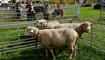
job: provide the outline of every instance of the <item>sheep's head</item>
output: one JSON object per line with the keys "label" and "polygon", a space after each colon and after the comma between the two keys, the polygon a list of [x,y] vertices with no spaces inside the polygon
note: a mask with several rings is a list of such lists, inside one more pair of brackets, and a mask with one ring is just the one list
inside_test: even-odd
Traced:
{"label": "sheep's head", "polygon": [[87,33],[89,31],[92,29],[93,24],[87,21],[85,22],[84,23],[79,26],[81,26],[83,31]]}
{"label": "sheep's head", "polygon": [[25,32],[24,35],[29,36],[33,36],[37,35],[38,31],[38,29],[34,27],[28,27]]}
{"label": "sheep's head", "polygon": [[46,20],[42,19],[41,20],[37,20],[33,23],[36,25],[37,25],[37,27],[41,28],[46,26],[47,22]]}

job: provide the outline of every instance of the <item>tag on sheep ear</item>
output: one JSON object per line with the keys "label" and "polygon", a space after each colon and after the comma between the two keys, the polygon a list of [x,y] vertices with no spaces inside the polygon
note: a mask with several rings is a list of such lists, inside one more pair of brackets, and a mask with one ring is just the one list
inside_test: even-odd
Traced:
{"label": "tag on sheep ear", "polygon": [[35,31],[31,30],[32,33]]}

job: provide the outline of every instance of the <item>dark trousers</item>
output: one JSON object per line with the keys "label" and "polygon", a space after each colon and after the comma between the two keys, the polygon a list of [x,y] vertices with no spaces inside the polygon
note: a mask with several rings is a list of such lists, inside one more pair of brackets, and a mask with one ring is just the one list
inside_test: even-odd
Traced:
{"label": "dark trousers", "polygon": [[28,20],[32,20],[32,19],[36,18],[35,13],[33,12],[28,11],[27,14],[27,18]]}
{"label": "dark trousers", "polygon": [[49,14],[47,13],[43,13],[44,19],[48,20],[49,18]]}
{"label": "dark trousers", "polygon": [[20,19],[21,17],[21,15],[20,11],[17,11],[17,18]]}

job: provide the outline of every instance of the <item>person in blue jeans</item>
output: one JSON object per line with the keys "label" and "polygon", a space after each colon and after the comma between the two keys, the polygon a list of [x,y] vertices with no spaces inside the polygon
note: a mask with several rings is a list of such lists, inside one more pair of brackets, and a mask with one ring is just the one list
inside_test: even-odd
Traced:
{"label": "person in blue jeans", "polygon": [[21,17],[20,5],[18,1],[15,7],[15,9],[17,13],[17,18],[20,19]]}
{"label": "person in blue jeans", "polygon": [[44,8],[44,12],[43,13],[44,19],[48,20],[49,18],[48,8],[48,4],[46,4]]}
{"label": "person in blue jeans", "polygon": [[30,7],[31,17],[30,17],[32,21],[35,17],[35,14],[34,5],[31,4]]}

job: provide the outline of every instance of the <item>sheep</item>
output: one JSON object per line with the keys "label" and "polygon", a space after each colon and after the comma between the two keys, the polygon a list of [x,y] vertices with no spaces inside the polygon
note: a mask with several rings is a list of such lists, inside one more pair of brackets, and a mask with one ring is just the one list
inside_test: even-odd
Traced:
{"label": "sheep", "polygon": [[61,48],[67,46],[69,50],[69,59],[71,59],[73,54],[74,54],[75,50],[75,43],[78,38],[79,38],[78,34],[75,30],[71,28],[72,29],[68,28],[54,29],[49,29],[39,30],[38,28],[34,27],[28,27],[25,32],[25,35],[31,36],[38,39],[36,40],[39,41],[42,46],[46,47],[46,56],[48,56],[48,48],[52,54],[53,58],[56,59],[56,58],[53,52],[53,48]]}
{"label": "sheep", "polygon": [[45,20],[38,20],[34,22],[36,23],[34,24],[36,24],[38,28],[43,29],[51,29],[55,26],[59,24],[61,24],[57,21],[48,22]]}
{"label": "sheep", "polygon": [[60,23],[56,21],[51,21],[53,22],[43,23],[42,26],[44,29],[53,29],[55,26],[60,24]]}
{"label": "sheep", "polygon": [[[54,27],[55,29],[62,28],[72,28],[78,33],[79,37],[80,38],[83,34],[83,33],[87,32],[86,33],[91,30],[91,29],[93,25],[93,24],[87,21],[83,23],[74,23],[62,24],[57,25]],[[76,40],[75,47],[77,45],[77,41]],[[74,54],[76,55],[76,50]]]}
{"label": "sheep", "polygon": [[87,32],[86,33],[91,30],[93,24],[90,22],[86,21],[82,23],[72,23],[60,24],[55,26],[54,29],[63,28],[71,28],[75,29],[79,36],[80,38],[83,34],[83,33]]}
{"label": "sheep", "polygon": [[34,26],[35,25],[40,28],[42,28],[42,24],[44,24],[48,22],[44,19],[40,19],[42,20],[37,20],[34,22]]}

